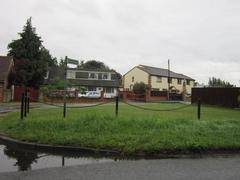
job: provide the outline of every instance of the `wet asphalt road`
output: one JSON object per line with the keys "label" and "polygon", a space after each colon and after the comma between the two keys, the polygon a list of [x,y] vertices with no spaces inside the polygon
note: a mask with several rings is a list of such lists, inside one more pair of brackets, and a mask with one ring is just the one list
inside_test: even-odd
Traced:
{"label": "wet asphalt road", "polygon": [[92,180],[96,179],[103,180],[157,180],[161,179],[168,180],[233,180],[240,180],[240,156],[236,156],[234,157],[220,157],[214,158],[190,159],[173,159],[151,160],[140,160],[134,161],[126,160],[114,162],[109,162],[97,164],[92,164],[68,167],[43,169],[31,171],[19,172],[4,173],[0,173],[0,180],[17,180],[26,179],[37,180],[54,179],[61,180],[65,179],[82,180]]}

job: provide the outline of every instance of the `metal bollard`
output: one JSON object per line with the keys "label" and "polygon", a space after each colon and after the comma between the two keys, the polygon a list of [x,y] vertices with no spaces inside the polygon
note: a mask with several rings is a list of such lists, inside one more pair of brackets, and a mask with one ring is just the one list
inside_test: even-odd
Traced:
{"label": "metal bollard", "polygon": [[21,104],[21,109],[20,118],[23,119],[23,115],[24,107],[24,93],[22,93]]}
{"label": "metal bollard", "polygon": [[65,119],[66,115],[66,102],[64,102],[63,111],[63,116]]}
{"label": "metal bollard", "polygon": [[200,120],[201,116],[201,99],[198,99],[198,112],[197,117],[198,115],[198,120]]}
{"label": "metal bollard", "polygon": [[30,105],[30,99],[31,98],[27,97],[27,113],[29,113]]}
{"label": "metal bollard", "polygon": [[27,93],[24,93],[24,117],[27,117]]}
{"label": "metal bollard", "polygon": [[119,98],[120,97],[116,96],[116,100],[115,111],[115,115],[118,116],[118,108],[119,102]]}

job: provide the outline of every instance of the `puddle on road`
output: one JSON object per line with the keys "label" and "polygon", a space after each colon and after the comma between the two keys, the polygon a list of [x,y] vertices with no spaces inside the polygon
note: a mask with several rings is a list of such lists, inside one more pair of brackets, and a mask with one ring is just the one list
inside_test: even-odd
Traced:
{"label": "puddle on road", "polygon": [[76,165],[88,164],[97,163],[110,162],[114,161],[114,159],[108,158],[86,157],[84,157],[84,155],[73,153],[75,154],[67,154],[67,155],[63,153],[59,154],[54,154],[36,151],[30,151],[26,149],[21,149],[15,148],[12,146],[7,146],[0,142],[0,172],[20,171],[31,170],[53,167],[58,167]]}
{"label": "puddle on road", "polygon": [[[69,166],[76,165],[91,164],[109,162],[117,161],[122,160],[135,160],[142,159],[146,160],[151,159],[157,159],[153,157],[146,158],[128,157],[129,158],[123,157],[105,156],[105,157],[101,154],[81,152],[63,152],[53,151],[31,150],[27,148],[20,148],[16,145],[9,145],[4,143],[0,141],[0,172],[7,172],[20,171],[40,169],[44,168],[57,167]],[[184,156],[179,156],[178,158],[202,159],[203,158],[217,158],[222,157],[226,158],[230,157],[230,158],[235,156],[238,157],[240,156],[239,153],[235,154],[207,154],[205,155],[201,154],[197,154]],[[175,158],[173,157],[160,157],[156,158],[158,159]]]}

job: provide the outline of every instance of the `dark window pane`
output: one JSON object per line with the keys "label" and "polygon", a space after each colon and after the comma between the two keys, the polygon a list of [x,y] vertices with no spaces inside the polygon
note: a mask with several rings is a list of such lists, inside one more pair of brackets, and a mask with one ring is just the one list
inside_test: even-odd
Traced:
{"label": "dark window pane", "polygon": [[104,80],[108,79],[108,75],[109,74],[105,73],[104,72],[103,77],[102,79],[106,79]]}
{"label": "dark window pane", "polygon": [[95,73],[90,73],[89,78],[92,79],[96,79],[97,78]]}
{"label": "dark window pane", "polygon": [[100,79],[101,81],[102,77],[102,73],[98,73],[98,79]]}
{"label": "dark window pane", "polygon": [[77,79],[78,78],[87,79],[88,77],[88,73],[86,72],[78,72],[74,73],[77,75],[75,75]]}
{"label": "dark window pane", "polygon": [[106,93],[113,93],[114,91],[114,89],[112,88],[106,88]]}
{"label": "dark window pane", "polygon": [[111,80],[116,80],[117,78],[116,74],[111,74]]}

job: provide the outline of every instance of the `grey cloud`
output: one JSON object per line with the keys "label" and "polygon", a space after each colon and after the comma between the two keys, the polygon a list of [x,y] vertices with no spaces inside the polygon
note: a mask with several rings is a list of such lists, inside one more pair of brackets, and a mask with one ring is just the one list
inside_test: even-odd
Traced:
{"label": "grey cloud", "polygon": [[184,73],[194,78],[198,81],[206,83],[209,76],[218,76],[235,84],[240,85],[239,79],[240,75],[240,53],[239,49],[240,45],[240,1],[234,0],[204,0],[200,1],[184,0],[171,0],[167,1],[163,0],[150,0],[146,1],[142,0],[118,0],[114,1],[110,0],[60,0],[56,1],[38,0],[27,0],[23,1],[13,0],[9,0],[2,3],[0,15],[0,22],[2,25],[0,31],[0,54],[7,54],[7,44],[12,40],[17,38],[17,33],[21,31],[26,19],[31,16],[33,17],[33,24],[37,29],[37,33],[44,39],[44,44],[51,52],[54,56],[63,57],[66,55],[80,59],[96,59],[101,60],[122,73],[126,72],[133,66],[140,64],[144,64],[166,68],[167,66],[167,58],[171,59],[171,66],[175,71]]}

